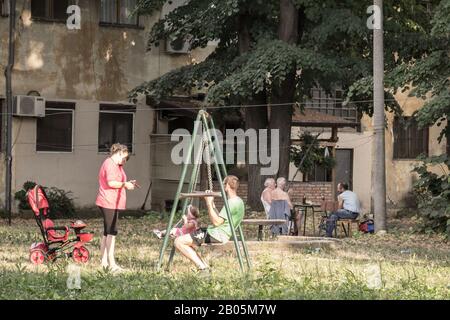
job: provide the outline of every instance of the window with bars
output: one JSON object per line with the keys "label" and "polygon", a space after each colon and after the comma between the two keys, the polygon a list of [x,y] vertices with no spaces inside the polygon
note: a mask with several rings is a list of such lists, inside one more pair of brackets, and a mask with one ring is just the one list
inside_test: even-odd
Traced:
{"label": "window with bars", "polygon": [[59,102],[46,102],[46,113],[45,117],[37,119],[36,151],[45,152],[73,152],[73,118],[75,106],[75,103]]}
{"label": "window with bars", "polygon": [[0,16],[8,16],[9,14],[9,0],[0,0]]}
{"label": "window with bars", "polygon": [[394,159],[415,159],[422,154],[428,157],[429,137],[429,128],[420,128],[414,118],[410,117],[396,117],[393,124],[394,144]]}
{"label": "window with bars", "polygon": [[319,165],[315,164],[313,169],[312,172],[306,175],[304,173],[303,177],[303,181],[306,182],[331,182],[332,180],[332,170]]}
{"label": "window with bars", "polygon": [[36,19],[58,21],[66,21],[68,17],[67,8],[71,5],[75,3],[73,0],[31,0],[31,14],[32,18]]}
{"label": "window with bars", "polygon": [[133,146],[134,114],[136,109],[135,106],[100,105],[99,123],[98,144],[98,152],[108,152],[113,143],[120,143],[126,145],[131,154],[133,151]]}
{"label": "window with bars", "polygon": [[135,26],[139,26],[139,19],[138,15],[131,16],[131,14],[135,9],[137,4],[137,0],[101,0],[100,7],[100,25],[114,25]]}

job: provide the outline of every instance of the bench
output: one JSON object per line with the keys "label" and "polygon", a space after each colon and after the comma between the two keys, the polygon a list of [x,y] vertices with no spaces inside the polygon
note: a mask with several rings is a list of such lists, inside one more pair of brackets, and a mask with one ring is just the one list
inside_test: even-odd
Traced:
{"label": "bench", "polygon": [[287,223],[287,220],[279,219],[244,219],[243,221],[242,219],[242,224],[247,225],[258,225],[258,241],[262,241],[263,239],[263,227],[265,226],[280,225]]}

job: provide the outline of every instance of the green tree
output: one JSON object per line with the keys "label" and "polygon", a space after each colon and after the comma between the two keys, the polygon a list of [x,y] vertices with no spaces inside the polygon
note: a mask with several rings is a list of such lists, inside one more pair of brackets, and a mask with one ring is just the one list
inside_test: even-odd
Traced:
{"label": "green tree", "polygon": [[309,181],[309,177],[314,171],[316,165],[325,169],[332,169],[336,163],[335,159],[325,153],[325,148],[321,147],[315,136],[311,135],[308,131],[299,136],[301,142],[302,142],[301,146],[292,146],[290,152],[290,158],[292,162],[303,175],[305,179],[303,181]]}
{"label": "green tree", "polygon": [[[170,72],[157,79],[146,82],[134,89],[130,94],[130,98],[134,98],[139,94],[145,94],[160,99],[181,91],[188,93],[194,88],[208,88],[205,103],[217,106],[260,104],[274,105],[270,106],[243,108],[247,128],[271,128],[280,130],[280,147],[279,151],[280,165],[278,176],[288,177],[291,123],[293,102],[300,102],[311,93],[310,89],[319,86],[327,91],[337,86],[349,91],[349,100],[369,95],[372,70],[372,32],[366,25],[368,3],[354,0],[333,1],[295,0],[190,0],[167,15],[153,26],[148,41],[149,51],[165,39],[191,39],[192,48],[205,47],[209,41],[219,40],[219,44],[213,53],[203,62],[186,66]],[[420,31],[415,31],[411,24],[422,24],[429,17],[420,15],[426,8],[418,1],[407,0],[395,1],[386,1],[385,15],[388,53],[396,52],[398,58],[395,62],[387,53],[386,68],[391,69],[402,61],[418,55],[421,48],[426,46],[422,43],[424,37]],[[259,196],[262,186],[258,165],[249,165],[249,206],[260,207]],[[165,1],[157,0],[140,0],[137,10],[143,14],[151,14],[160,9]],[[370,103],[357,105],[361,110],[370,114]],[[391,103],[388,108],[397,111],[395,103]],[[407,39],[402,38],[405,33],[409,33]],[[393,91],[387,90],[388,97]]]}
{"label": "green tree", "polygon": [[[440,126],[449,117],[450,111],[450,49],[448,44],[450,39],[450,2],[446,0],[425,1],[399,1],[391,6],[387,4],[384,9],[387,16],[385,20],[386,27],[385,40],[386,45],[385,52],[385,84],[387,92],[394,94],[400,91],[408,91],[409,96],[425,99],[424,106],[414,114],[420,126],[425,127],[435,124]],[[348,95],[348,100],[372,100],[372,76],[362,78],[351,86]],[[360,109],[371,115],[373,110],[371,104],[359,104]],[[450,135],[450,126],[448,122],[441,132],[439,142],[445,135]],[[394,32],[400,27],[400,32]],[[389,104],[389,100],[387,106],[396,107]]]}

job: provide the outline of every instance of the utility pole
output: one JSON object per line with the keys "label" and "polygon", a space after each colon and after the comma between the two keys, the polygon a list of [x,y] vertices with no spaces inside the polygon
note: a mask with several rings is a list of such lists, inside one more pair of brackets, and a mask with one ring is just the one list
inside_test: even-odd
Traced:
{"label": "utility pole", "polygon": [[374,175],[374,188],[373,186],[374,194],[373,198],[374,202],[374,212],[375,232],[386,233],[386,177],[385,154],[385,123],[384,100],[384,55],[383,32],[383,0],[374,0],[374,4],[375,8],[379,8],[379,15],[374,18],[380,19],[379,24],[373,30],[373,76],[374,86],[373,90],[374,102],[374,161],[373,165]]}
{"label": "utility pole", "polygon": [[11,211],[12,207],[11,203],[12,201],[11,197],[12,181],[12,123],[13,119],[12,116],[13,106],[12,83],[12,70],[14,65],[15,43],[15,26],[16,0],[10,0],[9,21],[9,49],[8,64],[5,71],[6,85],[6,102],[7,106],[6,125],[6,159],[5,157],[6,165],[5,190],[5,210],[8,215],[8,222],[11,226]]}

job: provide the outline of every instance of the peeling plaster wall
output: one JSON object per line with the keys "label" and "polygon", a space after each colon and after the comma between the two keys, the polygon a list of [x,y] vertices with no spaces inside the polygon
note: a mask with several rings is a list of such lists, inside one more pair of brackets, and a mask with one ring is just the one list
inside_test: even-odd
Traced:
{"label": "peeling plaster wall", "polygon": [[[415,205],[413,200],[412,187],[418,176],[410,171],[421,162],[413,159],[409,160],[397,160],[393,158],[393,144],[394,140],[393,133],[393,123],[395,115],[392,113],[386,113],[387,123],[387,130],[385,131],[386,161],[386,180],[387,202],[388,208],[395,208],[410,207]],[[444,137],[440,144],[437,139],[445,123],[440,127],[434,125],[429,128],[429,156],[438,155],[442,154],[446,152],[446,140]],[[424,105],[424,101],[420,99],[409,97],[407,92],[403,93],[398,93],[395,98],[401,107],[405,116],[410,116]],[[373,133],[373,119],[365,116],[362,121],[365,132]],[[443,174],[441,167],[429,168],[438,174]],[[370,155],[371,162],[373,155]],[[355,158],[355,162],[360,160]],[[366,183],[371,183],[371,179]]]}
{"label": "peeling plaster wall", "polygon": [[[158,16],[142,17],[144,29],[99,26],[99,1],[80,0],[81,14],[81,30],[69,30],[64,23],[31,21],[30,0],[19,0],[17,7],[21,18],[17,25],[16,60],[13,77],[15,94],[25,94],[30,90],[38,90],[44,97],[104,101],[124,100],[128,91],[144,81],[153,79],[173,69],[194,61],[200,61],[206,57],[211,49],[195,50],[189,55],[173,55],[165,54],[164,44],[146,53],[147,38],[150,28],[157,20]],[[7,62],[8,18],[0,17],[0,32],[1,44],[0,61],[2,72]],[[4,77],[0,77],[0,93],[4,93]]]}
{"label": "peeling plaster wall", "polygon": [[[410,171],[420,162],[413,160],[393,160],[393,133],[392,129],[394,116],[393,114],[387,114],[388,122],[388,129],[386,132],[386,160],[387,182],[387,186],[388,204],[395,207],[401,207],[413,205],[411,197],[412,186],[418,177]],[[429,127],[429,156],[438,155],[442,154],[446,152],[446,139],[443,139],[441,143],[438,143],[438,137],[443,127],[438,127],[436,125]],[[405,116],[411,116],[414,112],[422,107],[424,103],[424,100],[408,97],[406,93],[398,93],[395,97],[403,109]],[[433,168],[436,173],[442,174],[442,172],[436,171],[441,169]]]}
{"label": "peeling plaster wall", "polygon": [[[194,51],[190,54],[172,55],[166,54],[164,45],[147,52],[146,49],[148,32],[157,19],[159,14],[141,18],[141,24],[145,29],[99,26],[99,1],[85,0],[78,0],[81,11],[81,30],[69,30],[64,23],[36,21],[30,19],[30,0],[17,0],[17,36],[15,52],[16,56],[13,74],[13,95],[26,94],[32,90],[37,91],[48,100],[76,102],[74,118],[74,151],[70,153],[39,153],[35,151],[36,133],[36,119],[15,118],[13,124],[13,191],[19,190],[25,181],[32,180],[44,185],[57,187],[73,191],[76,205],[82,207],[93,207],[97,189],[97,176],[99,167],[106,155],[97,153],[98,133],[99,102],[115,103],[127,101],[127,92],[141,83],[155,78],[173,69],[205,58],[214,49],[211,47]],[[126,167],[127,176],[138,180],[142,188],[128,194],[128,207],[132,209],[140,207],[144,199],[151,176],[149,137],[152,129],[154,115],[141,99],[137,105],[134,128],[135,144],[132,157]],[[7,60],[8,34],[8,18],[0,17],[0,73],[3,75]],[[5,95],[5,78],[0,76],[0,96]],[[0,183],[0,201],[4,196],[4,183]],[[1,182],[4,178],[4,161],[0,165]],[[148,204],[152,201],[149,196]]]}

